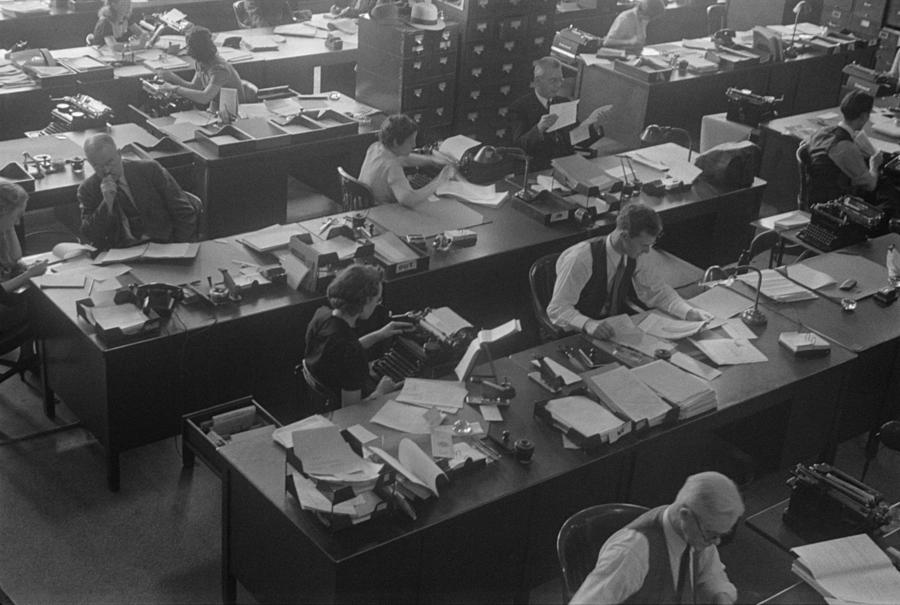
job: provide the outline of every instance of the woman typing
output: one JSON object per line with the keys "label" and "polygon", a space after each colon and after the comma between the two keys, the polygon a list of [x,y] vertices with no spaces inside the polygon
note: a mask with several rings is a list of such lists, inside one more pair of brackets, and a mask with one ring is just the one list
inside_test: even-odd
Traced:
{"label": "woman typing", "polygon": [[[384,204],[397,202],[405,206],[413,207],[425,201],[435,193],[439,186],[448,181],[456,174],[456,168],[446,164],[436,157],[413,153],[418,127],[412,119],[402,114],[390,115],[383,123],[378,136],[379,140],[369,147],[360,172],[359,180],[368,186],[372,190],[376,203]],[[422,166],[427,165],[443,165],[442,171],[429,183],[418,189],[413,188],[404,172],[404,168]]]}
{"label": "woman typing", "polygon": [[404,322],[389,322],[378,330],[359,336],[355,330],[358,323],[369,318],[382,300],[382,275],[381,269],[371,266],[354,264],[343,270],[329,286],[326,293],[329,304],[318,309],[307,329],[304,374],[309,385],[319,391],[325,391],[340,401],[334,403],[345,406],[357,403],[364,398],[374,398],[394,390],[395,384],[385,376],[373,390],[370,383],[367,350],[378,343],[410,329],[411,325]]}

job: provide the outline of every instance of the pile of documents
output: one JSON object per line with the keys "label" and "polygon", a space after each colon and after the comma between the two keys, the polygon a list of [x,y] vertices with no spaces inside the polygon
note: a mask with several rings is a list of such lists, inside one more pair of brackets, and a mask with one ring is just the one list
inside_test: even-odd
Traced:
{"label": "pile of documents", "polygon": [[632,374],[670,404],[679,409],[679,419],[690,418],[717,407],[717,396],[715,390],[705,381],[691,375],[663,360],[658,360],[654,362],[634,368]]}
{"label": "pile of documents", "polygon": [[251,233],[244,234],[238,241],[255,251],[260,253],[272,251],[276,249],[288,246],[291,236],[304,233],[305,231],[301,226],[295,223],[284,225],[275,225],[267,227]]}
{"label": "pile of documents", "polygon": [[396,397],[396,401],[418,406],[435,408],[444,412],[454,413],[463,407],[464,400],[468,392],[463,382],[414,378],[410,377],[406,379],[400,393]]}
{"label": "pile of documents", "polygon": [[710,338],[706,339],[691,339],[692,343],[711,360],[718,365],[736,365],[748,363],[759,363],[767,361],[767,357],[747,339],[738,338],[734,339],[722,338]]}
{"label": "pile of documents", "polygon": [[586,438],[599,437],[602,443],[613,443],[629,432],[632,424],[621,419],[604,407],[591,399],[583,396],[569,396],[548,401],[546,407],[555,425],[566,433],[573,430]]}
{"label": "pile of documents", "polygon": [[583,379],[592,392],[611,410],[622,417],[628,419],[637,425],[645,423],[651,427],[660,425],[672,411],[672,407],[663,400],[630,370],[621,365],[612,369],[601,368],[597,371],[585,373]]}
{"label": "pile of documents", "polygon": [[[762,273],[761,293],[768,298],[776,302],[793,302],[805,300],[814,300],[817,296],[809,290],[790,280],[774,269],[764,269]],[[757,285],[759,276],[755,272],[738,276],[739,280],[755,289]]]}
{"label": "pile of documents", "polygon": [[865,533],[843,538],[797,547],[791,550],[797,557],[792,566],[792,571],[816,590],[830,603],[877,604],[881,605],[896,604],[900,598],[900,572],[893,566],[889,557]]}
{"label": "pile of documents", "polygon": [[396,458],[379,448],[373,446],[369,447],[382,461],[391,467],[397,472],[396,483],[397,490],[408,500],[426,499],[432,496],[438,496],[438,483],[448,480],[446,476],[428,455],[410,439],[405,438],[400,441]]}
{"label": "pile of documents", "polygon": [[475,204],[496,207],[500,205],[507,197],[507,192],[497,192],[496,188],[494,184],[486,185],[479,185],[473,184],[465,180],[459,180],[455,179],[444,183],[439,186],[436,191],[436,195],[441,196],[451,196],[463,201]]}

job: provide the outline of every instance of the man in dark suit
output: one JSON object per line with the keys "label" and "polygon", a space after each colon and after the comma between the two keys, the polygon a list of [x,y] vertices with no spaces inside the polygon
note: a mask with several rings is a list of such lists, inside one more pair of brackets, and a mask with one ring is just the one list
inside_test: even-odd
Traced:
{"label": "man in dark suit", "polygon": [[123,159],[113,138],[106,133],[90,136],[84,143],[84,152],[95,173],[79,186],[77,196],[81,212],[81,230],[83,238],[99,248],[125,247],[145,241],[164,242],[188,242],[196,237],[199,209],[187,196],[174,179],[160,164],[152,160],[142,161]]}
{"label": "man in dark suit", "polygon": [[[570,100],[559,95],[563,81],[562,68],[558,60],[550,56],[535,60],[532,85],[534,90],[510,104],[509,113],[514,143],[532,157],[531,167],[537,171],[549,167],[551,159],[570,155],[575,152],[575,143],[580,147],[588,147],[603,136],[602,120],[606,112],[606,108],[597,108],[579,125],[574,124],[554,131],[547,132],[556,122],[559,116],[549,111],[550,106]],[[577,140],[572,141],[574,131]]]}

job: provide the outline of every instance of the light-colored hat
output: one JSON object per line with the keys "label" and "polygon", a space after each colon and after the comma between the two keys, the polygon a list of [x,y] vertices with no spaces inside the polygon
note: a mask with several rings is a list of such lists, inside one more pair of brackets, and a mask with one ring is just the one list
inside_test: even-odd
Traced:
{"label": "light-colored hat", "polygon": [[429,1],[424,2],[418,2],[412,5],[410,20],[410,25],[416,28],[425,30],[439,31],[445,29],[445,22],[439,18],[439,14],[437,8]]}

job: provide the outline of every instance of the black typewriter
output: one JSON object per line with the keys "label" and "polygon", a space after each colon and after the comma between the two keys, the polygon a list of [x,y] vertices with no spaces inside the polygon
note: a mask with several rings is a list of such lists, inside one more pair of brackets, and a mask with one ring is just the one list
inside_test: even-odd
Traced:
{"label": "black typewriter", "polygon": [[419,189],[430,183],[439,173],[441,169],[440,167],[431,165],[417,167],[406,174],[411,187],[414,189]]}
{"label": "black typewriter", "polygon": [[55,100],[56,104],[51,111],[51,123],[39,132],[43,135],[50,135],[76,131],[81,131],[92,128],[104,128],[114,116],[111,108],[103,103],[85,94],[77,94],[73,96],[66,96]]}
{"label": "black typewriter", "polygon": [[859,198],[850,195],[815,205],[811,209],[811,221],[797,236],[802,241],[822,251],[830,251],[860,242],[884,230],[886,219],[885,213]]}

